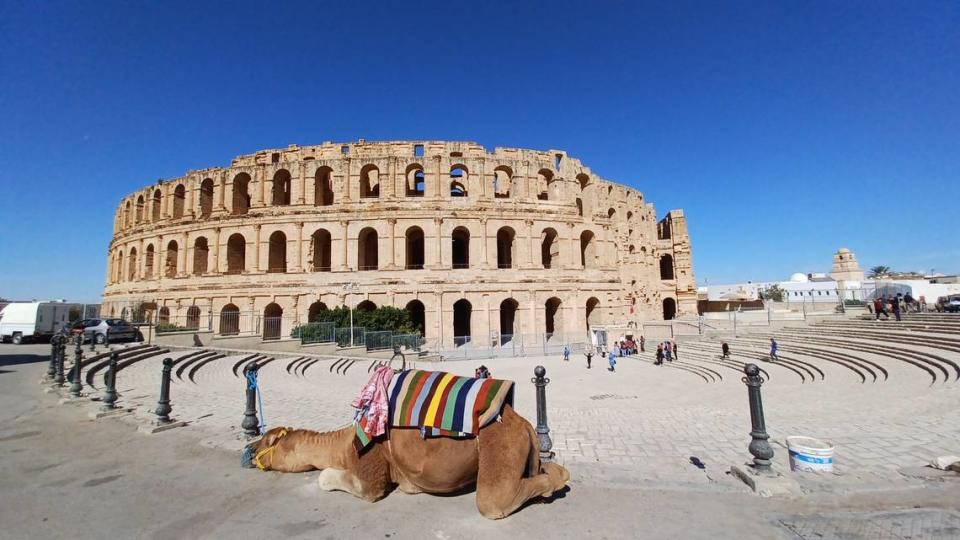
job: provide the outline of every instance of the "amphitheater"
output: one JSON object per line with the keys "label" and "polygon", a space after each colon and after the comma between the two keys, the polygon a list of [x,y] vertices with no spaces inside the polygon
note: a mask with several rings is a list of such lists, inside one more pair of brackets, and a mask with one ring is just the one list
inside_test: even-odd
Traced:
{"label": "amphitheater", "polygon": [[235,158],[229,166],[190,171],[181,178],[161,180],[124,198],[117,209],[109,252],[103,312],[122,317],[143,306],[161,322],[209,331],[213,338],[245,335],[279,340],[322,310],[343,305],[363,310],[385,305],[408,309],[422,336],[437,346],[452,346],[483,338],[514,335],[561,336],[582,341],[591,325],[618,324],[696,315],[696,293],[686,221],[682,210],[671,210],[658,222],[654,206],[637,190],[601,178],[564,151],[497,148],[492,152],[473,142],[366,141],[266,150]]}

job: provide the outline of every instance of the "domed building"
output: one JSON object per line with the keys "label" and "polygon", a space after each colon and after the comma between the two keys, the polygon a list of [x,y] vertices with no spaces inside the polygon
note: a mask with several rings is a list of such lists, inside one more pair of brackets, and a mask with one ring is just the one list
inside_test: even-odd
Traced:
{"label": "domed building", "polygon": [[159,181],[125,197],[117,208],[109,251],[103,312],[118,316],[146,310],[158,321],[211,332],[215,336],[260,335],[267,339],[283,337],[324,310],[343,305],[362,310],[384,305],[407,309],[426,340],[443,345],[500,335],[557,334],[583,340],[589,327],[696,315],[696,293],[686,221],[682,210],[673,210],[657,221],[654,206],[637,190],[603,179],[565,151],[498,148],[491,152],[472,142],[407,141],[359,142],[266,150],[234,158],[230,166],[188,171],[183,177]]}

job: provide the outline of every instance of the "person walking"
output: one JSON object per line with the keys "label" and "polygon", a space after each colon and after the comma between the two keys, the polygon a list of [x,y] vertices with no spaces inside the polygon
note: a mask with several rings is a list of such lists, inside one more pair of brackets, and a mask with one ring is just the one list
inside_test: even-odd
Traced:
{"label": "person walking", "polygon": [[612,353],[608,355],[609,366],[611,366],[607,369],[612,372],[615,372],[616,360],[616,356]]}
{"label": "person walking", "polygon": [[563,355],[564,361],[569,361],[570,351],[569,347],[568,345],[564,345],[563,351]]}
{"label": "person walking", "polygon": [[659,343],[656,350],[655,359],[656,357],[655,364],[659,366],[663,364],[664,356],[663,347]]}
{"label": "person walking", "polygon": [[678,344],[674,341],[672,344],[672,353],[674,358],[678,360],[679,360],[678,349]]}
{"label": "person walking", "polygon": [[730,356],[730,350],[729,346],[726,342],[722,342],[722,358],[728,359]]}
{"label": "person walking", "polygon": [[771,362],[779,360],[778,353],[778,344],[772,336],[770,339],[770,360]]}
{"label": "person walking", "polygon": [[670,341],[665,341],[664,346],[664,351],[665,357],[668,362],[672,362],[673,361],[672,354],[672,346]]}
{"label": "person walking", "polygon": [[587,367],[589,369],[590,369],[593,355],[593,353],[589,351],[586,353]]}
{"label": "person walking", "polygon": [[641,335],[640,338],[640,352],[645,352],[645,339],[643,335]]}
{"label": "person walking", "polygon": [[891,305],[896,321],[901,322],[901,295],[899,292],[896,296],[892,297],[891,301]]}
{"label": "person walking", "polygon": [[878,298],[874,300],[874,309],[876,317],[876,321],[880,319],[880,315],[883,314],[885,318],[889,318],[889,315],[885,308],[885,298]]}

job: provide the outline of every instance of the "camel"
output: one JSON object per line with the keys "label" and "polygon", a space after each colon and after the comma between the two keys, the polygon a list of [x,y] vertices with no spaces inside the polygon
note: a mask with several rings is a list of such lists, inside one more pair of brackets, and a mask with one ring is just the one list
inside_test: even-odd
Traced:
{"label": "camel", "polygon": [[395,485],[407,494],[426,493],[442,494],[456,492],[475,484],[477,508],[483,516],[492,519],[505,518],[531,499],[550,496],[564,487],[571,476],[565,468],[552,462],[540,463],[538,438],[530,423],[514,411],[510,405],[505,405],[499,419],[481,428],[478,437],[462,439],[445,437],[422,438],[419,430],[412,428],[391,428],[358,455],[354,446],[355,428],[351,425],[334,431],[322,432],[284,427],[270,429],[258,440],[247,446],[261,469],[285,472],[320,470],[319,484],[322,489],[344,491],[371,503],[386,496]]}

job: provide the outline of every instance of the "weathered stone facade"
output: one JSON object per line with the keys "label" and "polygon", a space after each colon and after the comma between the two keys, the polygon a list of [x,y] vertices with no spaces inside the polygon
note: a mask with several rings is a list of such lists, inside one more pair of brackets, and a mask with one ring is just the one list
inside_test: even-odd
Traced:
{"label": "weathered stone facade", "polygon": [[[367,308],[371,304],[411,308],[428,341],[451,344],[455,335],[481,336],[553,332],[583,338],[589,325],[610,325],[696,314],[696,292],[684,212],[674,209],[658,222],[653,206],[636,190],[600,178],[566,152],[497,148],[491,153],[476,143],[422,141],[360,142],[267,150],[235,158],[229,167],[200,170],[141,189],[122,200],[115,216],[103,310],[118,316],[135,304],[148,303],[163,320],[230,333],[261,332],[259,318],[276,318],[282,326],[269,331],[284,335],[318,309],[345,305]],[[224,312],[240,314],[237,324],[216,322]]]}

